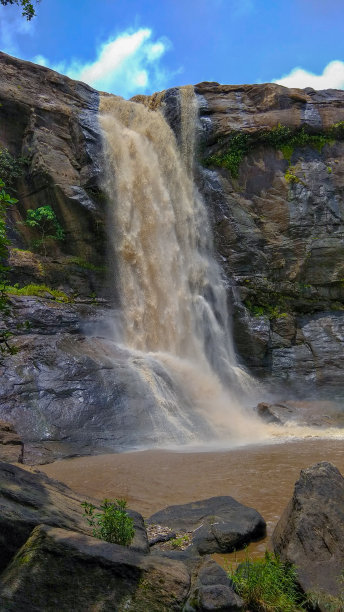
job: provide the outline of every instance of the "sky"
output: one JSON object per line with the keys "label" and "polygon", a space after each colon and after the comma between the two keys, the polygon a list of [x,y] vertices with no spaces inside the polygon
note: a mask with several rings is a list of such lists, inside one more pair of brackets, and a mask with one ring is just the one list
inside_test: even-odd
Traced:
{"label": "sky", "polygon": [[289,87],[337,88],[344,89],[344,0],[231,0],[41,0],[37,6],[37,16],[28,23],[17,6],[0,7],[0,49],[11,55],[47,66],[99,89],[128,98],[139,93],[148,94],[171,87],[208,81],[230,84],[276,82]]}

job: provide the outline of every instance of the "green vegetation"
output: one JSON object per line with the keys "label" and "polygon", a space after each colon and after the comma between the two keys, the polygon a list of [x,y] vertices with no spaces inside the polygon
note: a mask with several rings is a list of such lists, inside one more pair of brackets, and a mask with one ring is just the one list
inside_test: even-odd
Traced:
{"label": "green vegetation", "polygon": [[81,268],[92,271],[98,272],[102,272],[106,270],[106,266],[97,266],[78,257],[74,257],[70,259],[69,258],[69,263],[73,264]]}
{"label": "green vegetation", "polygon": [[308,609],[313,610],[318,610],[320,606],[327,612],[340,612],[344,610],[344,574],[342,574],[339,579],[340,589],[338,596],[333,596],[323,592],[313,592],[307,593],[306,601]]}
{"label": "green vegetation", "polygon": [[245,307],[250,311],[250,313],[257,317],[262,316],[267,316],[270,320],[285,317],[287,316],[287,312],[284,312],[282,306],[278,305],[272,305],[267,303],[261,304],[253,304],[250,299],[246,299],[244,302]]}
{"label": "green vegetation", "polygon": [[[19,289],[18,285],[13,286],[7,285],[6,290],[7,294],[12,295],[33,296],[44,297],[48,296],[60,302],[71,302],[72,300],[67,294],[62,291],[55,289],[53,289],[43,284],[39,285],[30,284],[20,288]],[[1,283],[0,285],[0,292],[1,290]]]}
{"label": "green vegetation", "polygon": [[295,169],[293,166],[289,166],[285,174],[285,178],[287,182],[292,184],[296,183],[300,183],[304,184],[302,180],[298,177],[295,174]]}
{"label": "green vegetation", "polygon": [[[16,4],[22,8],[22,15],[24,18],[25,16],[28,21],[30,20],[36,15],[35,10],[33,4],[30,0],[0,0],[0,2],[3,6]],[[37,3],[41,0],[36,0]]]}
{"label": "green vegetation", "polygon": [[93,533],[94,537],[113,543],[125,546],[129,546],[134,536],[134,521],[128,514],[126,510],[127,502],[123,499],[116,499],[112,502],[106,498],[100,506],[101,512],[94,513],[98,509],[91,503],[85,501],[81,504],[85,511],[84,515],[88,521],[89,525],[93,527]]}
{"label": "green vegetation", "polygon": [[50,205],[46,205],[33,210],[28,208],[25,223],[28,227],[32,228],[40,234],[40,238],[32,242],[33,246],[37,248],[42,247],[45,258],[46,256],[47,241],[52,240],[64,240],[65,237],[63,228],[58,221],[55,213]]}
{"label": "green vegetation", "polygon": [[0,262],[7,254],[7,247],[9,243],[7,238],[6,229],[6,216],[7,208],[11,205],[18,203],[16,199],[11,197],[6,191],[4,181],[0,178]]}
{"label": "green vegetation", "polygon": [[237,178],[239,173],[239,168],[242,161],[249,152],[262,145],[269,146],[282,152],[285,158],[290,164],[292,155],[296,148],[302,148],[308,146],[317,149],[320,153],[326,144],[330,144],[337,140],[344,140],[344,121],[332,125],[329,129],[316,133],[308,133],[304,127],[297,130],[293,130],[287,126],[279,125],[269,130],[263,130],[253,133],[237,132],[233,132],[226,141],[219,141],[219,152],[203,160],[203,163],[207,166],[217,166],[225,168],[230,171],[232,178]]}
{"label": "green vegetation", "polygon": [[28,164],[28,159],[25,157],[17,157],[12,156],[6,148],[0,148],[0,175],[8,187],[8,188],[12,188],[14,184],[18,178],[23,175],[24,171],[24,167]]}
{"label": "green vegetation", "polygon": [[14,204],[18,201],[6,192],[4,183],[2,179],[0,179],[0,313],[2,316],[3,322],[2,327],[0,324],[0,354],[2,355],[7,353],[12,354],[16,353],[17,349],[9,344],[9,340],[14,335],[6,328],[6,318],[9,314],[9,310],[7,292],[7,269],[4,264],[4,260],[7,255],[7,247],[9,243],[6,231],[6,213],[9,206]]}
{"label": "green vegetation", "polygon": [[229,577],[233,583],[235,590],[244,600],[246,605],[251,612],[299,612],[305,609],[299,592],[297,588],[296,577],[296,572],[295,567],[287,563],[282,563],[278,557],[271,553],[266,552],[264,558],[252,560],[247,555],[245,561],[235,570],[229,568]]}
{"label": "green vegetation", "polygon": [[170,543],[174,549],[184,548],[188,546],[190,542],[191,538],[190,535],[186,534],[185,535],[171,539]]}

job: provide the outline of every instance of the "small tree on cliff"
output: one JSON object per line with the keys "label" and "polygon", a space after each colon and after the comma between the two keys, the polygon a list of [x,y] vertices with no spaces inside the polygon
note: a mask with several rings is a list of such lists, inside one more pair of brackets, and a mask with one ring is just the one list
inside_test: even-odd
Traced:
{"label": "small tree on cliff", "polygon": [[33,209],[27,210],[27,216],[25,222],[27,226],[33,229],[40,234],[40,238],[33,241],[33,246],[37,248],[42,248],[45,258],[47,253],[46,254],[47,241],[52,240],[64,240],[64,231],[58,221],[55,213],[49,204],[33,210]]}
{"label": "small tree on cliff", "polygon": [[[15,5],[21,6],[22,10],[22,15],[28,19],[26,20],[30,20],[36,15],[33,3],[28,0],[0,0],[0,3],[4,6],[17,4]],[[40,1],[41,0],[35,0],[36,3]]]}

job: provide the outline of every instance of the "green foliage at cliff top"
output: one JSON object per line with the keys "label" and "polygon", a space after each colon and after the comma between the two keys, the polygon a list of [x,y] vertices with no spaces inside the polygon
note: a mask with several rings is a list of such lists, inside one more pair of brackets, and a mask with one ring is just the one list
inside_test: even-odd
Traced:
{"label": "green foliage at cliff top", "polygon": [[[13,4],[20,6],[22,9],[22,16],[27,18],[25,19],[30,20],[36,15],[33,3],[34,2],[30,2],[30,0],[0,0],[0,2],[3,6],[10,5],[15,5]],[[36,3],[40,1],[41,0],[36,0]]]}
{"label": "green foliage at cliff top", "polygon": [[232,178],[237,178],[239,173],[239,168],[242,161],[248,153],[259,146],[265,145],[281,151],[290,164],[292,154],[295,149],[309,146],[316,149],[320,152],[325,145],[333,143],[336,140],[344,140],[344,121],[334,124],[328,129],[318,133],[308,133],[303,126],[300,130],[294,130],[281,124],[269,130],[262,130],[254,133],[234,132],[229,136],[229,141],[220,143],[220,148],[219,152],[206,158],[203,163],[207,166],[216,166],[225,168],[230,171]]}

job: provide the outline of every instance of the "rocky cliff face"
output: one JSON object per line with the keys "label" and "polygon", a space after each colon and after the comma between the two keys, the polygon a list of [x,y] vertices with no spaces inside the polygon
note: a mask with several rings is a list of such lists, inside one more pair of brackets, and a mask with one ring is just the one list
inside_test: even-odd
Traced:
{"label": "rocky cliff face", "polygon": [[[106,206],[101,184],[102,146],[98,120],[99,94],[86,85],[71,80],[45,68],[0,54],[0,149],[7,148],[13,157],[26,157],[24,172],[15,185],[18,204],[9,214],[11,283],[44,285],[39,297],[22,295],[12,298],[12,312],[6,323],[15,334],[19,352],[7,358],[1,370],[0,417],[13,422],[26,441],[47,440],[46,453],[56,456],[61,439],[85,449],[107,445],[103,432],[107,429],[112,444],[135,443],[135,418],[130,413],[130,402],[139,399],[138,374],[128,355],[107,344],[106,320],[111,320],[108,297],[116,294],[116,284],[106,270]],[[233,331],[239,359],[255,374],[279,381],[310,384],[343,384],[344,354],[344,242],[343,238],[344,144],[344,91],[289,90],[278,85],[226,86],[205,82],[194,87],[200,106],[198,185],[206,201],[214,232],[214,247],[223,272],[233,313]],[[27,209],[50,205],[65,233],[65,241],[51,241],[47,256],[32,248],[32,232],[25,224]],[[148,100],[140,97],[135,101],[161,107],[179,139],[180,133],[180,93],[176,87]],[[151,435],[146,403],[142,403],[139,418],[147,437]]]}
{"label": "rocky cliff face", "polygon": [[[73,81],[48,69],[28,62],[21,61],[0,53],[0,150],[8,149],[12,156],[25,158],[24,172],[15,185],[18,204],[11,212],[9,234],[11,239],[10,260],[12,271],[11,280],[20,284],[41,283],[86,295],[95,291],[99,293],[104,285],[105,222],[104,203],[99,184],[101,161],[101,138],[97,118],[99,93],[83,83]],[[48,205],[52,207],[65,233],[65,240],[61,243],[50,243],[49,257],[43,257],[32,249],[32,234],[24,223],[27,209]]]}
{"label": "rocky cliff face", "polygon": [[233,329],[238,351],[244,361],[253,371],[291,382],[343,383],[344,301],[344,144],[343,140],[344,92],[331,90],[323,91],[288,89],[278,85],[228,86],[205,83],[195,87],[200,103],[202,157],[208,167],[199,172],[199,183],[213,221],[215,248],[234,297]]}

